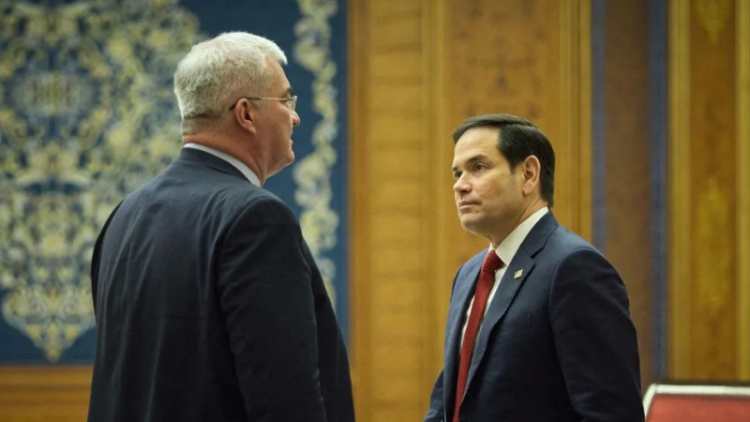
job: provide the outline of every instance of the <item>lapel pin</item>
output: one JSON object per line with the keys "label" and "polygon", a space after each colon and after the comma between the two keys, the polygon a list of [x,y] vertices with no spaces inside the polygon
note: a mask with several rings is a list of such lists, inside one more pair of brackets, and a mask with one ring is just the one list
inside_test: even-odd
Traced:
{"label": "lapel pin", "polygon": [[516,279],[520,278],[523,274],[523,269],[519,269],[519,270],[515,272],[514,277],[514,279]]}

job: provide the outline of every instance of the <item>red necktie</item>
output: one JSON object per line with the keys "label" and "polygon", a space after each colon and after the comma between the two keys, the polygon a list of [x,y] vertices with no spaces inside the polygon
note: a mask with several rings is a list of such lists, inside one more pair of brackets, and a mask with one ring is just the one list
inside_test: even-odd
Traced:
{"label": "red necktie", "polygon": [[498,256],[495,250],[490,250],[486,256],[481,268],[478,282],[475,291],[474,299],[468,320],[461,348],[457,381],[456,396],[453,417],[453,422],[458,422],[459,411],[463,398],[468,378],[469,370],[474,350],[477,334],[484,315],[489,295],[495,282],[495,271],[503,266],[503,262]]}

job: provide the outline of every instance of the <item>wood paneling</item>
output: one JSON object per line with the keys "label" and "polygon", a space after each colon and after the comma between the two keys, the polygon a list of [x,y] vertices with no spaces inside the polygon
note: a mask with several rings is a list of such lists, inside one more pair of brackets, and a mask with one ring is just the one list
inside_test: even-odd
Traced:
{"label": "wood paneling", "polygon": [[539,126],[551,140],[556,152],[555,198],[557,204],[554,211],[560,222],[588,239],[591,231],[590,152],[590,2],[569,0],[524,1],[518,0],[452,0],[447,2],[451,20],[447,30],[446,55],[452,59],[447,64],[446,96],[449,100],[445,114],[451,129],[467,117],[487,113],[508,113],[527,118]]}
{"label": "wood paneling", "polygon": [[29,367],[15,366],[0,366],[0,420],[4,422],[37,422],[44,421],[67,422],[78,422],[85,421],[87,417],[90,390],[91,374],[91,367],[64,367],[42,366]]}
{"label": "wood paneling", "polygon": [[431,208],[426,207],[432,168],[425,145],[428,111],[425,106],[431,76],[427,71],[429,38],[425,36],[430,20],[429,2],[417,0],[351,2],[350,7],[350,114],[352,122],[350,152],[352,193],[351,212],[351,297],[352,309],[351,350],[357,414],[359,421],[418,420],[423,417],[425,399],[428,394],[424,361],[433,333],[426,328],[432,323],[425,318],[430,312],[429,300],[432,281],[426,277],[425,247],[430,237]]}
{"label": "wood paneling", "polygon": [[689,188],[689,176],[691,172],[689,156],[691,139],[688,125],[689,121],[690,87],[689,79],[690,37],[690,3],[682,0],[671,0],[669,6],[669,86],[670,126],[669,145],[669,223],[669,329],[670,333],[669,372],[670,378],[690,378],[689,354],[691,341],[689,320],[690,310],[690,282],[692,275],[690,267],[690,243],[692,232],[689,217],[691,206],[691,192]]}
{"label": "wood paneling", "polygon": [[734,165],[736,154],[736,128],[735,37],[733,13],[734,0],[694,0],[691,12],[691,71],[690,78],[691,90],[690,123],[691,141],[690,150],[691,172],[689,188],[693,190],[690,220],[695,234],[691,240],[692,284],[690,325],[694,340],[690,359],[692,376],[702,379],[733,379],[735,375],[736,355],[736,274],[734,250],[736,239],[735,215],[736,169]]}
{"label": "wood paneling", "polygon": [[620,273],[628,289],[631,313],[638,333],[642,383],[645,388],[651,383],[653,376],[653,284],[651,266],[653,236],[651,214],[652,210],[651,149],[649,105],[650,94],[649,67],[649,0],[612,0],[607,2],[604,16],[600,25],[604,25],[603,48],[603,77],[602,82],[603,108],[594,111],[602,121],[602,132],[598,141],[603,152],[603,164],[601,177],[604,181],[602,202],[604,217],[603,227],[594,227],[594,230],[603,230],[604,252]]}
{"label": "wood paneling", "polygon": [[736,27],[737,39],[736,45],[737,63],[737,111],[736,115],[737,127],[737,171],[738,175],[737,194],[737,267],[738,292],[737,297],[737,332],[738,380],[750,381],[750,117],[750,2],[738,0],[737,5]]}
{"label": "wood paneling", "polygon": [[442,366],[444,331],[453,276],[462,263],[487,245],[487,240],[471,236],[460,227],[453,201],[451,167],[453,152],[452,131],[464,118],[481,113],[511,113],[526,117],[538,124],[549,136],[557,151],[556,215],[565,224],[587,237],[590,233],[590,109],[589,4],[588,0],[538,1],[514,0],[364,0],[349,3],[350,130],[351,340],[350,346],[358,421],[422,420],[433,384]]}
{"label": "wood paneling", "polygon": [[671,1],[670,74],[672,81],[670,136],[671,160],[671,243],[670,247],[671,373],[672,377],[706,380],[733,380],[747,378],[747,321],[748,292],[747,269],[742,261],[747,259],[749,239],[746,235],[747,167],[748,160],[747,99],[745,60],[746,51],[746,2],[730,0]]}

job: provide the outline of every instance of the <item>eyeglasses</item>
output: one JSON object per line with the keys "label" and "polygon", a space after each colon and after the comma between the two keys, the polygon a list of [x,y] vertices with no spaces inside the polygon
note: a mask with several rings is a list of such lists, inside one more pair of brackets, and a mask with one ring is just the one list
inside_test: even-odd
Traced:
{"label": "eyeglasses", "polygon": [[[297,95],[293,95],[289,97],[241,97],[250,100],[274,100],[279,101],[284,103],[287,108],[291,111],[295,111],[296,107],[297,99]],[[233,110],[236,105],[236,101],[235,104],[231,106],[229,110]]]}

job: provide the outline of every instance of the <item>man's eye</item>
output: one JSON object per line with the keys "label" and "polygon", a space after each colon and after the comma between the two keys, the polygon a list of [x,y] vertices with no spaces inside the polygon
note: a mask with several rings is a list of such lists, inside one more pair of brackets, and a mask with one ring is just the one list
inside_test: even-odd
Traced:
{"label": "man's eye", "polygon": [[486,165],[482,164],[476,164],[474,167],[474,171],[479,171],[484,170],[488,167]]}

